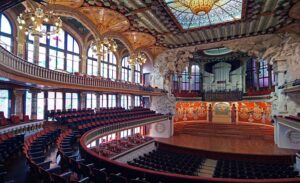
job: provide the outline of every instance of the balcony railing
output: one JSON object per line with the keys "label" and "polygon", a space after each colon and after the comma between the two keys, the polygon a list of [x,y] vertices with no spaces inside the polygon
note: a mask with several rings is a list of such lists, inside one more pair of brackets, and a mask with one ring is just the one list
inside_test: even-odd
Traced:
{"label": "balcony railing", "polygon": [[133,84],[125,83],[118,81],[111,81],[106,79],[102,79],[89,77],[79,76],[72,74],[65,73],[52,70],[33,64],[27,61],[16,56],[9,52],[4,48],[0,46],[0,65],[1,65],[0,69],[5,72],[9,72],[26,78],[29,77],[39,80],[51,82],[55,82],[61,84],[63,84],[65,88],[67,84],[68,85],[77,85],[84,86],[86,90],[89,90],[88,86],[89,87],[102,89],[106,91],[114,91],[112,92],[125,91],[139,92],[142,94],[156,95],[160,95],[165,92],[163,90],[156,88],[142,86],[137,84]]}

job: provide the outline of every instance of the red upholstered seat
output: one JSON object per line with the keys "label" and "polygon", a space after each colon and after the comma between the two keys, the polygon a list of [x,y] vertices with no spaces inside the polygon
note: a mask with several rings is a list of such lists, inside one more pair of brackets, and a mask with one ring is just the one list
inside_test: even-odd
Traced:
{"label": "red upholstered seat", "polygon": [[30,120],[29,121],[29,116],[27,115],[26,114],[23,118],[24,123],[28,123]]}

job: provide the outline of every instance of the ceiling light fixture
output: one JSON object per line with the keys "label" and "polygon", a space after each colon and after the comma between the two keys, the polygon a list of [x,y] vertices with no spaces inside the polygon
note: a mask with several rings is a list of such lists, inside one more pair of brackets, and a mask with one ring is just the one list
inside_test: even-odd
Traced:
{"label": "ceiling light fixture", "polygon": [[[43,36],[48,36],[58,34],[61,29],[62,25],[62,21],[59,16],[54,15],[53,11],[46,11],[40,7],[35,8],[37,9],[29,9],[29,10],[22,13],[18,16],[17,20],[19,24],[19,29],[25,31],[25,34],[29,34],[29,33],[34,36],[35,35],[42,37]],[[54,26],[50,30],[44,29],[41,27],[45,24],[49,24]]]}
{"label": "ceiling light fixture", "polygon": [[202,11],[206,13],[207,15],[210,12],[216,2],[220,1],[218,0],[175,0],[175,2],[177,2],[190,9],[192,13],[196,15],[200,12]]}

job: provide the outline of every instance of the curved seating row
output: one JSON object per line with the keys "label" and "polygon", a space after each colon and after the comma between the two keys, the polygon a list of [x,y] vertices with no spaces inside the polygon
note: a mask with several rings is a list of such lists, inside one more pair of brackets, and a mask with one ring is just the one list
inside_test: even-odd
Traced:
{"label": "curved seating row", "polygon": [[138,133],[133,135],[119,139],[117,139],[110,141],[109,142],[100,144],[100,145],[93,148],[91,149],[100,155],[102,156],[109,157],[115,156],[127,150],[131,149],[136,146],[143,144],[150,141],[151,140],[153,140],[153,138],[149,137],[144,137],[140,134]]}
{"label": "curved seating row", "polygon": [[12,156],[19,152],[22,148],[24,141],[24,134],[18,135],[16,135],[9,133],[5,134],[1,134],[0,137],[0,182],[5,182],[6,177],[7,173],[6,167],[5,165]]}
{"label": "curved seating row", "polygon": [[110,172],[104,167],[100,164],[95,163],[84,159],[83,160],[80,153],[78,150],[79,145],[78,140],[80,136],[77,131],[68,130],[62,133],[57,142],[58,149],[58,153],[61,160],[60,165],[68,168],[75,172],[78,177],[84,176],[89,177],[91,182],[112,183],[150,183],[140,178],[135,178],[129,181],[127,178],[116,172]]}

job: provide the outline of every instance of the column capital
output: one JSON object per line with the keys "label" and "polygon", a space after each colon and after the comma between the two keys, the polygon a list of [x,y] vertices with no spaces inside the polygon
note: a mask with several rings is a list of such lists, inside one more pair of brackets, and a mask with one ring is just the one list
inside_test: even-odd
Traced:
{"label": "column capital", "polygon": [[26,92],[26,89],[14,89],[13,91],[14,95],[18,96],[22,95],[21,96]]}

